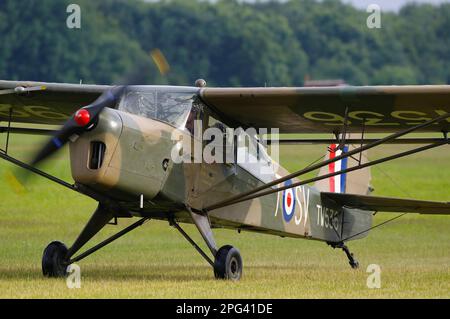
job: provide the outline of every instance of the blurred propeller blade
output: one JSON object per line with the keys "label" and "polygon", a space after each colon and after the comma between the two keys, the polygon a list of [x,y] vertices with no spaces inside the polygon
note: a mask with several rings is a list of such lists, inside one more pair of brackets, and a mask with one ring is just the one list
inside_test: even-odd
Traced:
{"label": "blurred propeller blade", "polygon": [[125,90],[127,86],[118,86],[104,92],[96,101],[89,105],[80,109],[65,123],[61,129],[54,134],[54,135],[35,156],[31,163],[34,166],[41,162],[64,146],[69,141],[74,140],[93,127],[98,119],[98,116],[105,107],[114,107]]}
{"label": "blurred propeller blade", "polygon": [[99,115],[105,107],[114,107],[128,86],[145,82],[145,76],[149,71],[150,65],[148,57],[137,62],[133,71],[129,73],[119,81],[119,85],[112,88],[106,91],[91,104],[81,108],[76,112],[71,117],[54,135],[42,148],[35,156],[31,163],[34,166],[38,164],[60,149],[69,141],[74,141],[85,132],[93,128],[97,122]]}

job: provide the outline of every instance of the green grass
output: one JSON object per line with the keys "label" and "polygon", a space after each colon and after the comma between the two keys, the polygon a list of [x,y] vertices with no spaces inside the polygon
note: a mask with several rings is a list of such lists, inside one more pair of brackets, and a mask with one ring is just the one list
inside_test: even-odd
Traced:
{"label": "green grass", "polygon": [[[245,263],[244,276],[239,283],[216,281],[209,266],[181,236],[165,222],[150,222],[79,263],[82,271],[82,289],[68,289],[64,279],[43,279],[40,267],[42,251],[51,240],[60,240],[71,245],[96,206],[93,201],[39,178],[33,178],[25,194],[15,194],[6,182],[0,183],[0,298],[250,298],[450,298],[450,218],[446,216],[428,216],[408,215],[388,225],[373,231],[368,238],[350,243],[350,247],[360,261],[361,268],[355,271],[350,268],[343,252],[329,248],[324,243],[295,239],[284,239],[272,236],[223,230],[214,231],[219,245],[231,244],[239,248]],[[405,197],[409,196],[429,200],[450,200],[450,148],[446,146],[426,153],[388,163],[373,171],[373,184],[377,195]],[[288,169],[294,170],[306,165],[324,153],[324,147],[303,146],[299,147],[281,147],[281,161]],[[71,179],[65,151],[46,164],[45,169],[66,179]],[[12,152],[21,158],[30,153],[39,142],[38,138],[14,137]],[[382,289],[368,289],[366,267],[374,263],[382,267]],[[132,221],[120,221],[119,227],[107,226],[95,240],[103,239]],[[399,150],[399,146],[388,146],[371,153],[371,159]],[[0,176],[4,178],[6,172],[14,168],[3,161],[0,165]],[[184,227],[200,243],[200,237],[192,226]],[[377,223],[395,215],[379,213],[376,218]]]}

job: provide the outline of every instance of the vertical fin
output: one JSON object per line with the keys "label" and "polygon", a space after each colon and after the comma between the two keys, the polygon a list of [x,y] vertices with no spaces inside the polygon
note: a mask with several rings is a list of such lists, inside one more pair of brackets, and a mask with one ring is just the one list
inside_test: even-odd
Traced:
{"label": "vertical fin", "polygon": [[[366,195],[370,193],[371,172],[369,167],[351,172],[338,175],[316,182],[315,187],[322,192],[345,193],[357,194],[362,195]],[[363,152],[362,154],[356,154],[352,157],[347,157],[339,161],[334,162],[320,169],[319,176],[327,175],[328,174],[345,170],[349,168],[357,166],[368,162],[367,152]],[[361,146],[362,145],[345,145],[342,149],[338,149],[339,144],[333,144],[329,147],[324,159],[325,160],[332,159]],[[361,138],[361,134],[348,134],[346,138],[359,139]]]}

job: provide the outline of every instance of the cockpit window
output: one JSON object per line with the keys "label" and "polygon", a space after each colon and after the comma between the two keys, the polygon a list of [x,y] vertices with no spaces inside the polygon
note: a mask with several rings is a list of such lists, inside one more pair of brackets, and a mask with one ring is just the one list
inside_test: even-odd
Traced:
{"label": "cockpit window", "polygon": [[156,118],[160,120],[171,124],[178,128],[184,127],[186,121],[192,106],[193,100],[192,94],[187,96],[186,94],[178,93],[165,92],[163,93],[157,93],[157,100],[158,110]]}
{"label": "cockpit window", "polygon": [[119,108],[119,110],[125,111],[133,114],[145,117],[152,118],[156,118],[157,114],[157,109],[155,97],[156,97],[156,92],[143,92],[131,91],[126,93],[121,102]]}
{"label": "cockpit window", "polygon": [[188,92],[168,92],[148,91],[130,90],[125,94],[120,103],[118,109],[127,112],[140,116],[158,120],[169,124],[179,128],[183,128],[185,124],[193,103],[194,95]]}

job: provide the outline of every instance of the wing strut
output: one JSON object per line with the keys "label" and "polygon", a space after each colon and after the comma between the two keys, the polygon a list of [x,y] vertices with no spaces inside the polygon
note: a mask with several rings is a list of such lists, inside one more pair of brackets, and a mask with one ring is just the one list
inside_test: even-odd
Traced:
{"label": "wing strut", "polygon": [[60,185],[70,189],[77,192],[80,192],[75,186],[63,180],[49,174],[23,162],[17,159],[10,156],[6,152],[2,150],[1,152],[0,150],[0,158],[9,162],[24,169],[48,179]]}
{"label": "wing strut", "polygon": [[7,154],[4,150],[0,150],[0,159],[2,159],[26,170],[38,175],[58,184],[71,190],[92,198],[97,201],[103,203],[113,206],[121,211],[124,211],[118,203],[112,199],[105,195],[95,192],[89,188],[80,184],[71,184],[55,176],[49,174],[39,169],[21,161]]}
{"label": "wing strut", "polygon": [[285,190],[328,178],[379,164],[385,162],[400,158],[444,145],[449,143],[447,132],[444,132],[444,138],[432,144],[427,145],[377,160],[336,172],[299,182],[286,186],[279,187],[274,189],[268,189],[286,181],[313,171],[322,167],[370,149],[396,139],[405,135],[432,125],[439,122],[450,118],[450,113],[446,113],[440,116],[421,124],[390,135],[386,137],[377,140],[373,142],[354,149],[339,156],[321,162],[281,178],[265,184],[252,190],[242,193],[225,200],[204,208],[205,211],[208,211],[228,206],[256,198]]}

